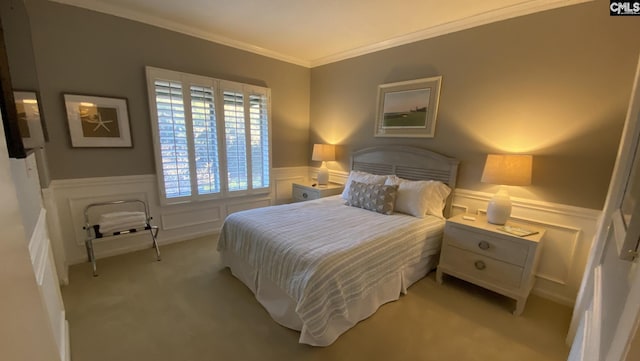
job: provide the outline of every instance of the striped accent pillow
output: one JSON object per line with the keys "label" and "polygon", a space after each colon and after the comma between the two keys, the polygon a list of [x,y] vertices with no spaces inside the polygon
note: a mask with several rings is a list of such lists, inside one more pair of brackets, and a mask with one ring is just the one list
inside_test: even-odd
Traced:
{"label": "striped accent pillow", "polygon": [[346,204],[350,206],[357,207],[387,215],[393,214],[398,191],[398,185],[390,185],[370,184],[352,181],[349,188],[348,198]]}

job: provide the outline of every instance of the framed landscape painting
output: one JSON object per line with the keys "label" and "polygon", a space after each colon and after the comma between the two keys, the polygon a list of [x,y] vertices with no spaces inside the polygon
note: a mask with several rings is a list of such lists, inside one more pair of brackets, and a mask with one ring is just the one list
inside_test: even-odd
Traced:
{"label": "framed landscape painting", "polygon": [[69,94],[64,94],[65,103],[71,140],[73,147],[132,147],[128,112],[127,100],[123,98],[117,98]]}
{"label": "framed landscape painting", "polygon": [[436,77],[379,85],[378,90],[377,112],[375,130],[375,137],[423,137],[430,138],[434,137],[440,90],[442,77]]}

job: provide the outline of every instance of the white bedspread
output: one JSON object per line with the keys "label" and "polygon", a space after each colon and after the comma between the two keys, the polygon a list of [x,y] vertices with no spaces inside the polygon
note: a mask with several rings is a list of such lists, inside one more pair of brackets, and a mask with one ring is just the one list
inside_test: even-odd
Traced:
{"label": "white bedspread", "polygon": [[340,195],[313,201],[256,209],[231,214],[225,221],[219,238],[218,251],[232,252],[274,283],[297,302],[296,312],[302,321],[307,333],[315,337],[320,337],[333,317],[346,313],[348,304],[366,294],[368,289],[375,286],[390,274],[401,272],[406,265],[414,264],[427,257],[439,253],[444,220],[429,216],[422,219],[400,214],[386,215],[344,205]]}

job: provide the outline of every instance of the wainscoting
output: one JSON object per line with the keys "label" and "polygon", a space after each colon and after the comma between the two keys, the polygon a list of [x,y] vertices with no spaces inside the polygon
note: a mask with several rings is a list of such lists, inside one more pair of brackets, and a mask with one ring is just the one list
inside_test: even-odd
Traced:
{"label": "wainscoting", "polygon": [[[55,344],[60,357],[54,359],[65,361],[70,360],[69,326],[67,320],[63,300],[61,295],[59,275],[55,261],[54,242],[51,238],[48,229],[49,215],[43,205],[40,189],[39,177],[35,152],[30,152],[25,159],[10,159],[10,172],[17,198],[15,205],[19,203],[21,224],[11,225],[23,229],[25,238],[28,242],[28,250],[34,277],[38,290],[40,306],[45,309],[48,323],[40,325],[47,330],[44,334],[50,333]],[[12,273],[11,265],[4,265],[3,272]],[[21,276],[21,282],[27,283],[34,281],[25,279]],[[2,291],[6,292],[14,292],[11,288]],[[39,340],[33,339],[34,345]],[[12,304],[11,300],[8,304]]]}
{"label": "wainscoting", "polygon": [[[582,278],[591,244],[596,231],[596,224],[601,211],[576,207],[559,204],[512,197],[513,208],[511,219],[523,224],[530,224],[546,228],[541,258],[536,275],[536,283],[532,292],[559,303],[572,306],[575,302]],[[493,194],[474,191],[457,188],[454,193],[452,215],[463,213],[479,214],[486,213],[486,207]],[[337,183],[345,183],[348,176],[347,172],[330,171],[330,180]],[[317,169],[310,169],[312,178],[317,173]]]}
{"label": "wainscoting", "polygon": [[[273,168],[273,192],[268,194],[173,205],[160,205],[158,187],[155,175],[147,175],[56,180],[51,182],[49,188],[43,190],[44,205],[49,211],[49,221],[50,233],[55,253],[59,278],[64,285],[68,283],[67,265],[87,262],[87,257],[85,248],[84,211],[89,203],[112,201],[122,199],[141,199],[148,203],[154,224],[160,227],[158,239],[160,245],[171,243],[218,232],[227,215],[242,210],[290,202],[292,183],[307,181],[309,173],[309,167]],[[146,231],[95,241],[94,245],[96,257],[101,258],[151,247],[151,240]]]}
{"label": "wainscoting", "polygon": [[[543,297],[568,305],[573,305],[577,295],[591,244],[596,231],[596,225],[600,212],[595,210],[517,198],[512,197],[513,207],[511,218],[515,222],[543,227],[546,231],[543,241],[541,258],[536,275],[537,279],[533,292]],[[476,214],[485,213],[488,202],[493,194],[472,191],[461,189],[455,189],[453,204],[453,214],[466,212]]]}
{"label": "wainscoting", "polygon": [[29,251],[31,258],[37,283],[40,289],[40,293],[48,314],[52,332],[62,360],[70,360],[69,326],[66,319],[64,306],[60,291],[58,277],[54,263],[54,259],[48,235],[45,209],[41,209],[40,213],[29,243]]}
{"label": "wainscoting", "polygon": [[[84,220],[84,207],[90,203],[130,198],[145,199],[148,203],[156,225],[160,226],[159,241],[160,245],[171,243],[218,232],[227,215],[241,210],[278,204],[287,203],[291,200],[292,183],[308,181],[316,176],[317,168],[306,167],[273,168],[273,193],[262,195],[167,206],[160,206],[155,175],[56,180],[52,181],[49,188],[43,191],[45,208],[52,208],[48,213],[50,232],[54,250],[59,247],[65,259],[61,262],[57,259],[58,264],[73,264],[86,262]],[[534,292],[539,295],[567,305],[573,305],[577,294],[600,211],[525,199],[513,198],[513,219],[525,224],[532,224],[547,228]],[[95,254],[99,258],[151,247],[151,241],[146,233],[127,235],[95,242]],[[455,189],[453,201],[453,213],[483,213],[492,194],[460,189]],[[343,184],[348,176],[346,172],[330,171],[330,181]],[[60,280],[64,283],[68,282],[66,267],[58,267]],[[154,256],[150,249],[149,258]]]}

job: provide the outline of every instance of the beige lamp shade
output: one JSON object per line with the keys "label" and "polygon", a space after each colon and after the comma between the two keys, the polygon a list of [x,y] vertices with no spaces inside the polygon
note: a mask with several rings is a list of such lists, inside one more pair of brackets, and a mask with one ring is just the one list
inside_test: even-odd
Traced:
{"label": "beige lamp shade", "polygon": [[523,186],[531,184],[532,170],[532,155],[500,154],[488,154],[484,168],[481,181],[484,183],[488,183],[502,185]]}
{"label": "beige lamp shade", "polygon": [[[532,170],[532,155],[500,154],[488,154],[486,160],[481,181],[484,183],[490,183],[505,186],[523,186],[531,184]],[[490,199],[487,209],[487,222],[494,224],[504,225],[511,215],[512,203],[506,187],[500,187],[500,190]]]}
{"label": "beige lamp shade", "polygon": [[321,166],[318,171],[318,175],[317,179],[320,186],[324,186],[328,184],[329,178],[329,171],[326,165],[326,161],[335,161],[335,145],[325,144],[314,144],[312,156],[312,161],[322,161]]}
{"label": "beige lamp shade", "polygon": [[314,144],[312,156],[312,161],[335,161],[335,145],[325,144]]}

